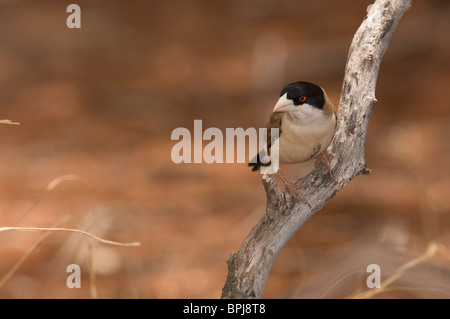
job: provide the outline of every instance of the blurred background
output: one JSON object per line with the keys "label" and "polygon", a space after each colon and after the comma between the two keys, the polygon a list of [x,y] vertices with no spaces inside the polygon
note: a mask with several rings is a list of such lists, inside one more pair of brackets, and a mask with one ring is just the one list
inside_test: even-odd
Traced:
{"label": "blurred background", "polygon": [[[371,1],[226,0],[172,1],[75,1],[81,8],[81,29],[66,28],[68,1],[0,0],[0,118],[20,122],[20,126],[0,125],[0,226],[69,227],[89,231],[104,238],[124,242],[140,241],[141,247],[118,247],[100,244],[79,234],[53,233],[42,240],[43,233],[0,232],[0,281],[33,246],[40,244],[0,288],[0,298],[219,298],[227,275],[227,261],[265,211],[265,197],[260,174],[251,172],[245,164],[173,164],[170,156],[172,147],[171,132],[180,126],[192,130],[195,118],[203,120],[203,128],[264,127],[283,85],[300,79],[324,86],[334,103],[338,104],[349,45]],[[382,63],[376,91],[378,102],[372,112],[366,144],[366,161],[373,174],[356,178],[298,231],[276,260],[264,291],[263,298],[347,298],[366,290],[367,265],[380,264],[382,284],[394,276],[398,279],[372,298],[450,298],[450,132],[449,128],[450,104],[447,95],[450,83],[450,3],[445,0],[415,1],[400,23]],[[66,266],[73,263],[81,265],[81,289],[66,288]],[[314,163],[285,166],[286,176],[292,181],[307,174]],[[424,254],[433,242],[439,249]]]}

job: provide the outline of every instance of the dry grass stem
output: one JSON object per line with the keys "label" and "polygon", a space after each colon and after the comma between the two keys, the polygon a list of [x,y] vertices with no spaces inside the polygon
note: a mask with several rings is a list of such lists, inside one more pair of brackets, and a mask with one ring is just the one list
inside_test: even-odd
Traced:
{"label": "dry grass stem", "polygon": [[94,249],[90,242],[89,244],[89,274],[90,290],[91,298],[93,299],[97,299],[98,297],[96,282],[96,273],[94,257]]}
{"label": "dry grass stem", "polygon": [[78,176],[69,174],[70,175],[63,175],[59,176],[51,181],[46,187],[45,189],[37,200],[23,213],[17,218],[13,224],[13,225],[17,225],[41,202],[45,195],[49,193],[54,190],[57,186],[63,182],[68,181],[77,181],[86,186],[88,189],[93,190],[93,187],[86,182]]}
{"label": "dry grass stem", "polygon": [[377,289],[373,289],[356,294],[350,297],[350,299],[359,299],[370,298],[376,295],[386,291],[386,287],[387,288],[394,282],[402,276],[405,271],[426,261],[433,257],[437,252],[442,250],[441,245],[435,242],[431,242],[428,247],[424,254],[420,255],[419,257],[415,258],[410,261],[399,267],[395,274],[394,274],[388,278],[382,283],[382,287]]}
{"label": "dry grass stem", "polygon": [[4,124],[15,125],[20,125],[20,123],[11,121],[12,120],[0,120],[0,124]]}
{"label": "dry grass stem", "polygon": [[[8,280],[12,277],[25,261],[40,245],[47,237],[51,235],[51,231],[47,233],[43,234],[36,242],[10,269],[0,280],[0,290]],[[55,223],[54,227],[57,227],[65,223],[69,218],[69,216],[64,216],[59,222]]]}
{"label": "dry grass stem", "polygon": [[19,231],[56,231],[71,232],[80,233],[84,235],[92,238],[96,240],[105,244],[116,245],[114,246],[119,246],[134,247],[139,246],[142,244],[140,242],[122,243],[114,241],[103,239],[88,232],[76,229],[64,228],[60,228],[54,227],[56,228],[26,227],[0,227],[0,232],[16,230]]}

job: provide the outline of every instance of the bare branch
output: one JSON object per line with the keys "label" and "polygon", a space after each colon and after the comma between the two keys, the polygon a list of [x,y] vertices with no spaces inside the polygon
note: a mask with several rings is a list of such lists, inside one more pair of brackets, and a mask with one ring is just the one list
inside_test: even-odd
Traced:
{"label": "bare branch", "polygon": [[303,195],[312,206],[305,205],[290,194],[281,191],[271,176],[263,176],[262,180],[267,196],[266,213],[248,235],[237,253],[233,253],[228,261],[228,274],[221,298],[260,298],[273,263],[281,250],[303,224],[315,213],[319,210],[339,191],[358,175],[371,173],[366,167],[364,146],[370,113],[376,102],[375,91],[380,64],[394,31],[403,15],[411,4],[411,0],[377,0],[370,8],[366,17],[354,36],[348,55],[338,113],[338,120],[336,132],[330,147],[332,152],[340,156],[332,162],[333,179],[322,164],[296,183],[307,185],[302,190]]}

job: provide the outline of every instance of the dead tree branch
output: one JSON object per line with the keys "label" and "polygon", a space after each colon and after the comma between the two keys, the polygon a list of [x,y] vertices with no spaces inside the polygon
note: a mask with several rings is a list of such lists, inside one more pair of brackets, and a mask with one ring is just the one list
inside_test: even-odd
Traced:
{"label": "dead tree branch", "polygon": [[381,60],[387,49],[393,33],[403,15],[411,4],[411,0],[377,0],[370,8],[366,17],[354,36],[348,55],[338,113],[338,120],[336,132],[330,147],[331,151],[340,156],[332,162],[333,179],[322,164],[296,183],[307,185],[302,190],[303,195],[311,205],[311,208],[289,194],[281,191],[271,176],[265,175],[262,180],[267,196],[266,213],[248,235],[237,253],[233,253],[228,261],[228,274],[221,298],[260,298],[273,263],[281,250],[303,224],[354,178],[360,174],[367,174],[364,148],[370,113],[376,102],[375,89]]}

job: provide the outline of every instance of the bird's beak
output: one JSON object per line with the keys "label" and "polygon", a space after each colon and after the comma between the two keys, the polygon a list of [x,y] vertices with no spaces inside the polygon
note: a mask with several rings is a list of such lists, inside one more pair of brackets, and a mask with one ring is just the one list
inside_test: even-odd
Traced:
{"label": "bird's beak", "polygon": [[280,97],[275,106],[273,110],[273,112],[283,112],[295,110],[295,106],[293,101],[292,100],[287,98],[287,93],[284,94],[284,95]]}

